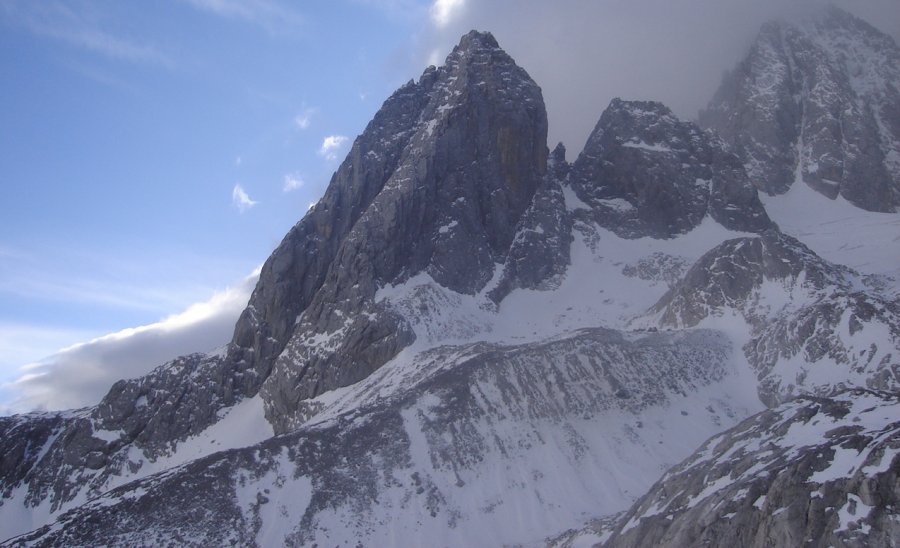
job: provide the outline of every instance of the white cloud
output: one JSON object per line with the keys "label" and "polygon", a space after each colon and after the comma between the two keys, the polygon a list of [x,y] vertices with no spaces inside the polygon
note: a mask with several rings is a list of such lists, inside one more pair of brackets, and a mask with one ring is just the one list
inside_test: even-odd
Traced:
{"label": "white cloud", "polygon": [[235,184],[232,194],[232,204],[242,213],[257,204],[258,202],[252,200],[240,184]]}
{"label": "white cloud", "polygon": [[428,56],[427,61],[427,65],[437,66],[441,64],[441,58],[442,50],[437,48],[431,50]]}
{"label": "white cloud", "polygon": [[294,118],[294,122],[297,127],[302,130],[308,129],[310,127],[312,118],[316,111],[316,108],[304,108],[301,113]]}
{"label": "white cloud", "polygon": [[301,188],[305,183],[303,179],[297,174],[288,174],[284,176],[283,192],[289,192]]}
{"label": "white cloud", "polygon": [[234,162],[235,166],[241,166],[243,162],[243,160],[241,156],[236,156]]}
{"label": "white cloud", "polygon": [[435,0],[430,9],[430,16],[433,24],[440,28],[445,27],[458,16],[465,6],[465,0]]}
{"label": "white cloud", "polygon": [[[206,301],[194,304],[182,312],[150,325],[127,329],[68,347],[45,359],[21,368],[22,374],[18,379],[1,387],[15,398],[10,402],[0,402],[0,408],[8,408],[18,412],[40,409],[63,409],[80,407],[97,403],[115,381],[124,378],[133,378],[147,373],[155,367],[180,355],[211,350],[227,342],[231,337],[235,322],[248,300],[259,274],[259,269],[234,286],[214,295]],[[68,332],[62,334],[48,333],[44,337],[72,337]]]}
{"label": "white cloud", "polygon": [[318,151],[319,155],[327,159],[332,161],[337,159],[337,154],[348,140],[347,136],[339,135],[331,135],[325,137],[321,146]]}

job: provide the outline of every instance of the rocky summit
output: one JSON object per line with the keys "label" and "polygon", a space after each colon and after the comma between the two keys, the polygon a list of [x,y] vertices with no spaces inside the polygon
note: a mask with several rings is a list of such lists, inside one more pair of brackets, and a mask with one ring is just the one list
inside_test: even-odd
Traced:
{"label": "rocky summit", "polygon": [[[118,381],[93,408],[0,417],[0,541],[5,546],[122,545],[390,546],[501,545],[718,546],[892,546],[898,540],[898,397],[900,385],[900,268],[882,258],[888,246],[868,234],[896,234],[898,197],[896,45],[855,17],[832,8],[804,23],[768,23],[746,59],[729,76],[697,123],[679,119],[662,103],[616,99],[606,108],[580,154],[569,163],[562,143],[549,152],[542,90],[487,32],[466,33],[441,67],[431,67],[390,96],[355,142],[318,203],[291,229],[268,259],[230,342],[217,352],[180,357],[139,378]],[[824,220],[809,211],[842,218],[847,245],[833,245]],[[803,187],[806,211],[791,209]]]}

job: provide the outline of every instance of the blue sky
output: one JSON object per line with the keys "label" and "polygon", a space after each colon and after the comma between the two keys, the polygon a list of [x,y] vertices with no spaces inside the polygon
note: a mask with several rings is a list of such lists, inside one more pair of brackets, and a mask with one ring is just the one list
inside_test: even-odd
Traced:
{"label": "blue sky", "polygon": [[[611,97],[662,100],[687,119],[709,99],[723,71],[738,61],[763,21],[781,11],[782,1],[703,0],[675,3],[664,0],[559,0],[345,0],[290,2],[283,0],[44,0],[0,0],[0,182],[4,204],[0,221],[0,410],[18,394],[10,382],[22,373],[19,367],[53,354],[61,348],[136,326],[157,325],[162,332],[218,315],[215,329],[196,344],[227,338],[229,326],[252,285],[245,278],[261,264],[289,228],[321,194],[352,141],[391,92],[432,63],[440,63],[461,34],[472,28],[489,30],[543,88],[550,118],[551,146],[561,138],[574,156]],[[892,0],[859,0],[849,6],[897,37],[899,25]],[[72,353],[67,366],[76,368],[107,351],[101,342]],[[149,362],[110,372],[111,379],[142,373]],[[82,404],[56,391],[40,404]],[[207,350],[172,344],[171,351]],[[164,353],[147,352],[148,360],[159,360]],[[111,380],[99,375],[97,387]]]}
{"label": "blue sky", "polygon": [[0,376],[8,379],[12,368],[48,355],[61,347],[128,327],[153,323],[240,280],[261,263],[287,230],[321,194],[343,153],[390,91],[418,72],[408,46],[417,26],[429,23],[428,4],[397,6],[360,2],[277,3],[268,1],[199,0],[148,2],[0,2],[0,127],[0,176],[5,206],[0,221]]}

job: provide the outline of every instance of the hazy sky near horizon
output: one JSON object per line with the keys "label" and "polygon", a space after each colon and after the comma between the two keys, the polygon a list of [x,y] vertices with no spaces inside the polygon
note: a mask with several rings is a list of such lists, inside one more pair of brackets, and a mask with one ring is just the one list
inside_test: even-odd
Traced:
{"label": "hazy sky near horizon", "polygon": [[[440,64],[464,31],[487,29],[543,89],[550,121],[550,146],[564,140],[572,160],[611,98],[663,100],[680,116],[691,119],[710,97],[724,73],[744,55],[761,24],[769,18],[796,15],[824,2],[760,0],[557,0],[341,0],[307,3],[278,0],[169,0],[157,2],[98,0],[0,0],[0,174],[5,206],[0,219],[0,410],[84,405],[97,400],[111,381],[140,374],[167,357],[224,343],[252,284],[252,273],[323,191],[353,140],[392,91],[433,63]],[[837,2],[899,40],[900,11],[895,0]],[[93,340],[60,354],[58,349]]]}

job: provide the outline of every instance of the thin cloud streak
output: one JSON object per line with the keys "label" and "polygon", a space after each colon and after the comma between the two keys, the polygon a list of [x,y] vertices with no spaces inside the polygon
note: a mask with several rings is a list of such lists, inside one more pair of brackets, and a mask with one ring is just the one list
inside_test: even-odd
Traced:
{"label": "thin cloud streak", "polygon": [[303,16],[282,4],[272,0],[182,0],[197,9],[220,17],[239,20],[258,26],[273,35],[288,35],[299,29],[304,23]]}
{"label": "thin cloud streak", "polygon": [[9,19],[22,26],[34,35],[49,38],[110,59],[127,62],[161,66],[167,68],[174,68],[176,64],[173,59],[154,46],[118,36],[106,30],[93,18],[79,10],[58,2],[17,2],[12,0],[0,5],[2,13]]}
{"label": "thin cloud streak", "polygon": [[232,193],[232,204],[242,213],[258,204],[258,202],[251,199],[247,193],[240,184],[235,184]]}
{"label": "thin cloud streak", "polygon": [[[234,270],[236,265],[211,257],[146,249],[138,256],[118,251],[91,252],[83,249],[75,253],[70,249],[40,244],[29,252],[17,249],[8,249],[6,255],[0,254],[0,296],[18,298],[60,304],[85,304],[91,307],[150,312],[161,314],[183,306],[209,290],[200,276],[190,276],[198,266],[215,264],[220,268]],[[184,281],[191,277],[195,280],[191,284]],[[169,261],[160,260],[164,254]]]}
{"label": "thin cloud streak", "polygon": [[457,17],[458,17],[465,6],[465,0],[435,0],[430,9],[429,13],[433,24],[440,28],[445,27]]}
{"label": "thin cloud streak", "polygon": [[312,121],[312,117],[316,114],[317,109],[310,107],[305,107],[294,119],[294,123],[298,129],[305,130],[309,128]]}

